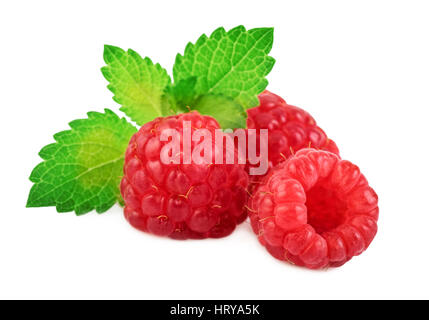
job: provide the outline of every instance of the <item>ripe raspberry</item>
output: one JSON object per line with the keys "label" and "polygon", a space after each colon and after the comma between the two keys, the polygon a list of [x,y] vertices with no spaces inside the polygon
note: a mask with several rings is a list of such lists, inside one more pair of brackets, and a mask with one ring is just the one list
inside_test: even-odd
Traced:
{"label": "ripe raspberry", "polygon": [[[138,229],[162,236],[166,236],[177,239],[200,239],[209,237],[216,238],[227,236],[234,230],[236,225],[246,219],[246,213],[244,208],[247,198],[246,188],[248,183],[248,178],[243,165],[233,164],[183,164],[183,157],[179,164],[163,164],[160,155],[162,147],[169,142],[160,140],[161,132],[165,129],[176,129],[180,134],[181,152],[183,148],[183,121],[190,121],[192,130],[205,128],[214,135],[214,130],[219,128],[219,124],[211,117],[194,112],[162,118],[158,118],[144,125],[131,139],[125,156],[124,175],[121,184],[121,192],[125,202],[124,215],[131,225]],[[192,152],[197,144],[192,142]]]}
{"label": "ripe raspberry", "polygon": [[333,153],[306,148],[299,151],[293,156],[273,169],[263,180],[261,185],[257,188],[250,203],[249,213],[253,230],[258,236],[259,240],[273,256],[281,260],[285,260],[297,265],[315,269],[327,267],[338,267],[366,250],[377,232],[378,209],[378,197],[356,165],[341,159]]}
{"label": "ripe raspberry", "polygon": [[[312,148],[329,151],[338,155],[339,151],[334,141],[328,139],[324,131],[316,125],[316,123],[312,116],[305,111],[297,107],[288,104],[279,96],[266,90],[259,95],[260,105],[247,111],[248,115],[247,124],[247,129],[257,129],[256,136],[259,142],[259,129],[269,129],[268,142],[268,153],[269,167],[270,169],[291,156],[291,154],[303,148]],[[251,184],[249,191],[261,180],[261,176],[251,176]]]}

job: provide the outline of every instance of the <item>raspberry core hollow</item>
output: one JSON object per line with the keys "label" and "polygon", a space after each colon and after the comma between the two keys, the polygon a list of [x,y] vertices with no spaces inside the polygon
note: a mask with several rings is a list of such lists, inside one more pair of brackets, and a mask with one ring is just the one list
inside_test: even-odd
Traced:
{"label": "raspberry core hollow", "polygon": [[355,256],[359,255],[367,249],[377,232],[378,209],[378,197],[356,165],[329,152],[311,149],[302,149],[270,172],[255,191],[250,202],[249,213],[253,230],[258,236],[260,243],[277,259],[284,260],[296,265],[316,269],[341,266]]}

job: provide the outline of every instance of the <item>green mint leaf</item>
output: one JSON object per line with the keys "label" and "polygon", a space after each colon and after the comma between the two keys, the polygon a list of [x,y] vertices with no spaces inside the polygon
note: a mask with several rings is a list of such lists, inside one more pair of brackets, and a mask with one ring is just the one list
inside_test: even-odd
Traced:
{"label": "green mint leaf", "polygon": [[221,127],[221,128],[226,129],[230,129],[245,128],[247,115],[245,111],[243,111],[242,106],[236,102],[231,98],[220,95],[212,94],[207,94],[199,97],[194,103],[194,109],[198,110],[201,114],[206,115],[211,115],[216,114],[216,119]]}
{"label": "green mint leaf", "polygon": [[190,110],[190,106],[194,103],[195,99],[194,94],[193,94],[197,79],[194,77],[190,77],[190,78],[182,80],[177,83],[168,86],[165,91],[165,95],[163,97],[163,106],[162,110],[164,115],[168,115],[186,112]]}
{"label": "green mint leaf", "polygon": [[124,155],[131,136],[137,131],[135,127],[106,108],[105,113],[89,112],[87,119],[75,120],[69,123],[71,130],[63,131],[53,135],[56,142],[43,147],[39,154],[44,161],[38,164],[31,173],[30,179],[34,184],[31,189],[26,207],[56,206],[57,212],[64,212],[75,211],[78,215],[86,213],[94,209],[99,213],[105,212],[118,201],[122,201],[119,188],[120,181],[123,174]]}
{"label": "green mint leaf", "polygon": [[143,59],[139,54],[132,50],[125,51],[117,47],[105,45],[104,50],[104,58],[106,65],[101,70],[104,76],[109,83],[108,88],[114,95],[113,99],[123,107],[119,109],[125,113],[140,126],[153,119],[163,115],[163,97],[166,87],[171,83],[171,79],[165,70],[159,64],[155,64],[147,57]]}
{"label": "green mint leaf", "polygon": [[259,28],[246,31],[243,26],[239,26],[227,32],[222,28],[215,30],[209,38],[204,34],[193,44],[188,44],[183,55],[178,54],[173,69],[173,75],[176,83],[190,77],[196,77],[197,81],[193,93],[195,97],[206,94],[219,94],[232,98],[245,109],[258,105],[257,95],[265,89],[268,83],[265,78],[271,70],[275,61],[272,57],[268,56],[273,44],[273,28]]}
{"label": "green mint leaf", "polygon": [[166,116],[169,115],[173,115],[177,113],[178,113],[178,109],[176,100],[175,99],[173,91],[171,86],[168,86],[165,90],[164,94],[161,99],[161,110],[162,114]]}
{"label": "green mint leaf", "polygon": [[172,88],[172,92],[174,96],[179,109],[180,110],[187,110],[194,103],[195,97],[193,93],[197,82],[197,77],[191,77],[178,81]]}

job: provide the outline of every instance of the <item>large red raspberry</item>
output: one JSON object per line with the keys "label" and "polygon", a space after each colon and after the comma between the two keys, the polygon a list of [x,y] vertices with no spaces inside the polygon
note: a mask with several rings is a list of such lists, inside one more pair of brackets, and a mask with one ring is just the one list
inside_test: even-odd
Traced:
{"label": "large red raspberry", "polygon": [[[124,175],[121,184],[121,192],[125,202],[124,215],[131,225],[138,229],[162,236],[167,236],[177,239],[195,238],[199,239],[208,237],[217,238],[227,236],[234,230],[236,225],[246,219],[246,211],[244,207],[247,200],[246,188],[248,183],[248,178],[243,165],[233,164],[197,164],[193,162],[189,164],[183,164],[183,121],[190,121],[192,130],[201,129],[206,129],[214,135],[214,130],[219,128],[219,124],[211,117],[194,112],[156,119],[144,125],[131,139],[125,156]],[[169,141],[160,141],[160,134],[165,129],[176,129],[180,134],[181,164],[162,164],[160,153],[162,148]],[[198,143],[192,141],[192,152]]]}
{"label": "large red raspberry", "polygon": [[338,267],[367,249],[377,232],[378,209],[378,198],[357,166],[329,152],[307,149],[302,149],[286,161],[280,164],[269,173],[254,193],[249,212],[253,229],[258,236],[260,241],[273,256],[281,260],[285,260],[297,265],[315,269],[327,267]]}
{"label": "large red raspberry", "polygon": [[[266,90],[258,96],[260,102],[260,106],[248,109],[247,129],[256,129],[256,140],[259,144],[259,129],[268,129],[268,152],[269,168],[273,167],[283,161],[302,148],[312,148],[329,151],[336,154],[340,153],[334,141],[330,140],[322,129],[317,126],[316,122],[310,114],[300,108],[287,104],[284,99]],[[252,176],[250,191],[260,180],[261,176]]]}

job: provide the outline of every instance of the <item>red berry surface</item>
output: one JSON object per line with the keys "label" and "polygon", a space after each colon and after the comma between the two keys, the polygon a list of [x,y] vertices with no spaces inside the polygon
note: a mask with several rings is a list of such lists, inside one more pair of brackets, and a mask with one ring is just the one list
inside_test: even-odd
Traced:
{"label": "red berry surface", "polygon": [[329,152],[307,148],[299,151],[293,156],[270,171],[254,193],[250,203],[249,213],[253,230],[258,236],[260,242],[275,258],[313,269],[341,266],[355,256],[359,255],[367,249],[377,232],[378,209],[378,197],[356,165]]}
{"label": "red berry surface", "polygon": [[[248,178],[244,165],[232,164],[197,164],[193,162],[189,164],[183,164],[183,121],[190,121],[193,133],[196,129],[206,129],[214,135],[214,130],[220,128],[216,120],[208,116],[203,116],[194,111],[189,113],[156,119],[144,125],[131,139],[125,156],[124,175],[121,184],[121,191],[125,204],[124,214],[129,223],[137,229],[161,236],[166,236],[176,239],[188,239],[217,238],[229,235],[235,228],[237,224],[245,220],[247,213],[244,208],[247,201],[247,191]],[[180,164],[162,164],[160,153],[163,146],[169,142],[160,140],[161,132],[165,129],[176,129],[180,134],[180,141],[181,159]],[[192,141],[191,150],[195,148],[198,143]]]}
{"label": "red berry surface", "polygon": [[[340,153],[334,141],[330,140],[322,129],[317,126],[316,122],[310,114],[296,106],[288,105],[285,100],[277,95],[266,90],[258,96],[260,102],[260,106],[248,109],[247,129],[256,129],[257,142],[259,147],[259,129],[268,129],[268,152],[269,168],[273,167],[286,159],[299,150],[305,148],[312,148],[329,151],[336,154]],[[252,176],[250,190],[260,181],[261,176]]]}

